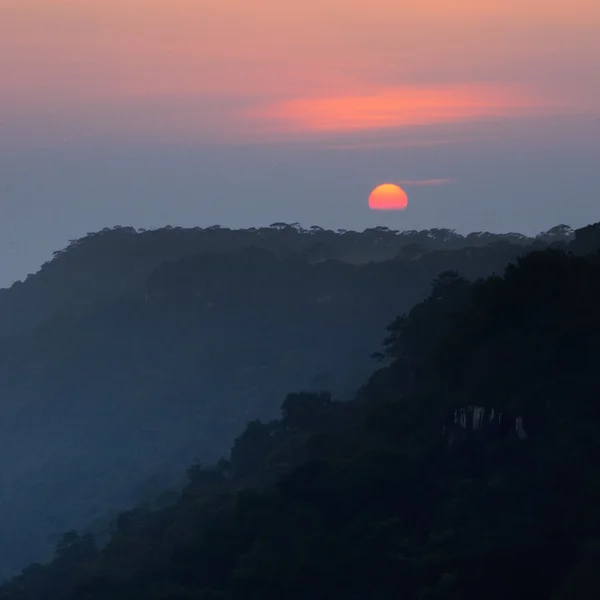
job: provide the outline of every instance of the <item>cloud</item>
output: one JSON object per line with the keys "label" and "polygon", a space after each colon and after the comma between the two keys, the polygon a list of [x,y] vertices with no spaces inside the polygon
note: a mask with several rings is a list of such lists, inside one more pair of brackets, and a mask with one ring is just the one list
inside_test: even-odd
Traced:
{"label": "cloud", "polygon": [[354,132],[396,129],[409,127],[481,120],[486,118],[511,117],[531,114],[542,104],[523,91],[506,86],[492,85],[451,85],[447,86],[421,86],[366,89],[363,94],[332,97],[315,97],[290,99],[253,109],[247,113],[248,117],[263,121],[267,128],[280,132],[329,134],[339,132]]}
{"label": "cloud", "polygon": [[404,180],[399,182],[401,186],[410,187],[434,187],[454,184],[457,182],[453,179],[447,178],[434,178],[430,179]]}

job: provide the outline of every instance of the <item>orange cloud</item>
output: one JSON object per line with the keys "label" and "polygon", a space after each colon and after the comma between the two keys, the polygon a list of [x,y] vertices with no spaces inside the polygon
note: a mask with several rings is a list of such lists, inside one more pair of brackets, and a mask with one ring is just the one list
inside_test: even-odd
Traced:
{"label": "orange cloud", "polygon": [[325,133],[384,129],[458,122],[493,117],[517,116],[529,112],[539,104],[524,94],[514,90],[497,86],[488,87],[466,86],[449,86],[445,87],[404,87],[378,90],[366,95],[362,95],[316,98],[301,98],[288,100],[249,111],[248,116],[266,121],[273,129],[283,132],[306,132]]}

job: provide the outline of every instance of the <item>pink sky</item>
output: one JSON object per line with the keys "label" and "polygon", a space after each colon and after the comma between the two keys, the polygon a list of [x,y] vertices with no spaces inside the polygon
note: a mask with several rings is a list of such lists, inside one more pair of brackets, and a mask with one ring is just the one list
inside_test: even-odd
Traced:
{"label": "pink sky", "polygon": [[600,84],[598,75],[600,4],[597,0],[502,0],[437,0],[401,2],[394,0],[306,0],[299,2],[228,0],[0,0],[0,120],[11,120],[19,134],[45,137],[68,131],[71,135],[222,139],[227,140],[265,138],[271,133],[291,138],[328,132],[384,129],[480,119],[559,113],[592,113],[600,109]]}
{"label": "pink sky", "polygon": [[[167,224],[249,226],[281,221],[358,229],[377,224],[399,228],[456,227],[463,231],[479,230],[536,232],[560,223],[583,225],[600,219],[598,160],[600,153],[600,0],[0,0],[0,284],[33,271],[70,240],[108,225],[127,224],[149,228]],[[369,191],[385,180],[405,185],[411,200],[400,216],[368,211]]]}

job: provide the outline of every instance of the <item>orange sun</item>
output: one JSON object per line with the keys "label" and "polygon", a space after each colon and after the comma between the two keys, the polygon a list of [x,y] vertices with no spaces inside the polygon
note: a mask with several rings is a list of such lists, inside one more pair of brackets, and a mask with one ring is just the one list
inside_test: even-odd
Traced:
{"label": "orange sun", "polygon": [[407,208],[408,204],[408,199],[407,195],[403,189],[395,184],[386,183],[376,187],[370,194],[368,202],[370,210],[403,210]]}

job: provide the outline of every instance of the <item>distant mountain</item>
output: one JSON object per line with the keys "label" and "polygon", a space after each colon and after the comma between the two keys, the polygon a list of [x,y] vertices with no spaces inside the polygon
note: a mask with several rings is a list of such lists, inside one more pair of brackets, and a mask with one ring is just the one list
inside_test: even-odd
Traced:
{"label": "distant mountain", "polygon": [[338,399],[349,398],[374,367],[368,356],[378,346],[382,329],[397,315],[425,297],[431,280],[442,271],[457,270],[470,279],[501,271],[527,249],[563,243],[574,235],[568,228],[559,228],[535,240],[513,235],[474,234],[464,237],[445,230],[397,233],[381,227],[363,232],[302,231],[292,225],[276,224],[268,228],[242,231],[166,229],[142,233],[126,227],[107,230],[74,242],[28,280],[2,292],[0,299],[0,529],[0,565],[7,574],[31,560],[48,557],[57,535],[70,528],[84,528],[110,511],[138,501],[134,488],[153,479],[167,486],[195,457],[207,463],[218,459],[249,420],[273,418],[289,389],[331,390]]}
{"label": "distant mountain", "polygon": [[[0,335],[19,331],[39,325],[49,316],[80,314],[95,303],[112,299],[140,285],[159,264],[193,255],[233,251],[248,247],[263,248],[282,258],[291,253],[300,253],[313,263],[333,258],[354,264],[391,259],[408,246],[431,250],[477,247],[501,241],[527,246],[535,240],[518,234],[492,234],[480,232],[463,236],[447,229],[397,232],[381,226],[360,232],[340,230],[336,232],[315,226],[306,230],[294,224],[275,223],[268,227],[236,230],[218,227],[184,229],[170,227],[149,231],[125,227],[108,228],[71,242],[66,249],[55,252],[52,260],[44,264],[38,273],[28,276],[24,281],[15,283],[10,289],[0,290]],[[537,237],[543,242],[566,241],[572,236],[572,230],[566,226],[559,226]]]}

